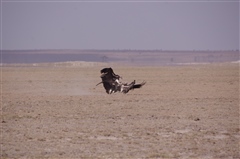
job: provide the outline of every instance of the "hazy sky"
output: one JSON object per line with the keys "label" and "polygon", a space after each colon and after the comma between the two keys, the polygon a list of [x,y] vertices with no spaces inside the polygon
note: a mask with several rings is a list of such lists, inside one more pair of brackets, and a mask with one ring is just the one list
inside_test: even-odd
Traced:
{"label": "hazy sky", "polygon": [[146,1],[142,2],[138,1],[111,1],[113,2],[101,1],[88,2],[80,1],[37,1],[31,0],[27,1],[17,0],[13,1],[9,0],[2,0],[1,5],[2,49],[152,49],[175,50],[234,50],[239,49],[239,1],[216,1],[212,2],[200,0],[200,1],[193,0],[192,2],[186,1]]}

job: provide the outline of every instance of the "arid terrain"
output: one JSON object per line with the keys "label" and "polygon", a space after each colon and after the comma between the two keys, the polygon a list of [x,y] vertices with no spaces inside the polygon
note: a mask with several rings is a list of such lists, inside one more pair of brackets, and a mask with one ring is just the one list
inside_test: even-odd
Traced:
{"label": "arid terrain", "polygon": [[[179,66],[130,66],[110,65],[110,63],[96,64],[79,63],[78,65],[65,66],[60,65],[17,67],[6,66],[1,68],[2,81],[1,98],[1,158],[111,158],[198,158],[220,158],[225,159],[240,158],[239,149],[240,140],[239,115],[239,63],[225,63]],[[111,66],[115,73],[121,75],[124,82],[137,82],[148,81],[143,88],[131,91],[127,94],[114,93],[108,96],[101,85],[95,86],[100,80],[100,69]]]}

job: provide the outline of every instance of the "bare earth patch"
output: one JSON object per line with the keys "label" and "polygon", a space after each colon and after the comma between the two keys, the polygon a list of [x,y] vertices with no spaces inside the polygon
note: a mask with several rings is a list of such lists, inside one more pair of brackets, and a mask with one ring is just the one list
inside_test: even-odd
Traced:
{"label": "bare earth patch", "polygon": [[100,80],[100,73],[101,65],[84,66],[80,65],[70,67],[60,66],[28,67],[2,67],[2,91],[1,130],[2,134],[1,141],[1,158],[225,158],[240,158],[239,151],[240,137],[239,130],[239,64],[220,64],[196,65],[192,66],[150,67],[113,66],[115,72],[123,77],[123,81],[128,82],[135,80],[140,83],[143,79],[148,83],[141,89],[131,91],[126,95],[118,93],[110,95],[106,94],[102,86],[94,87]]}

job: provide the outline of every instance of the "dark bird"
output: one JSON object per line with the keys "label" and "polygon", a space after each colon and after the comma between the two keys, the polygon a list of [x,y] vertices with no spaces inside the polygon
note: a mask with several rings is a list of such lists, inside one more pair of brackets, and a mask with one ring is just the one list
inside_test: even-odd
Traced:
{"label": "dark bird", "polygon": [[118,75],[114,73],[112,68],[103,68],[100,72],[101,74],[100,78],[101,76],[102,81],[96,85],[96,86],[102,83],[103,83],[103,87],[105,88],[106,92],[106,93],[111,94],[111,93],[120,92],[125,93],[125,94],[129,92],[129,90],[132,90],[136,88],[140,88],[147,83],[144,80],[142,83],[138,84],[135,83],[135,80],[129,84],[127,83],[122,83],[120,80],[121,76]]}

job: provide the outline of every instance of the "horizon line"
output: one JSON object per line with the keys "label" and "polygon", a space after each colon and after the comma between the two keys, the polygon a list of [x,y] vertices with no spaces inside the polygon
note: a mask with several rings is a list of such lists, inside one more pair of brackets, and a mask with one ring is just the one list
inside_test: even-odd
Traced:
{"label": "horizon line", "polygon": [[65,51],[63,50],[76,51],[239,51],[238,47],[237,49],[0,49],[1,53],[3,51],[45,51],[52,50],[50,51],[58,50]]}

